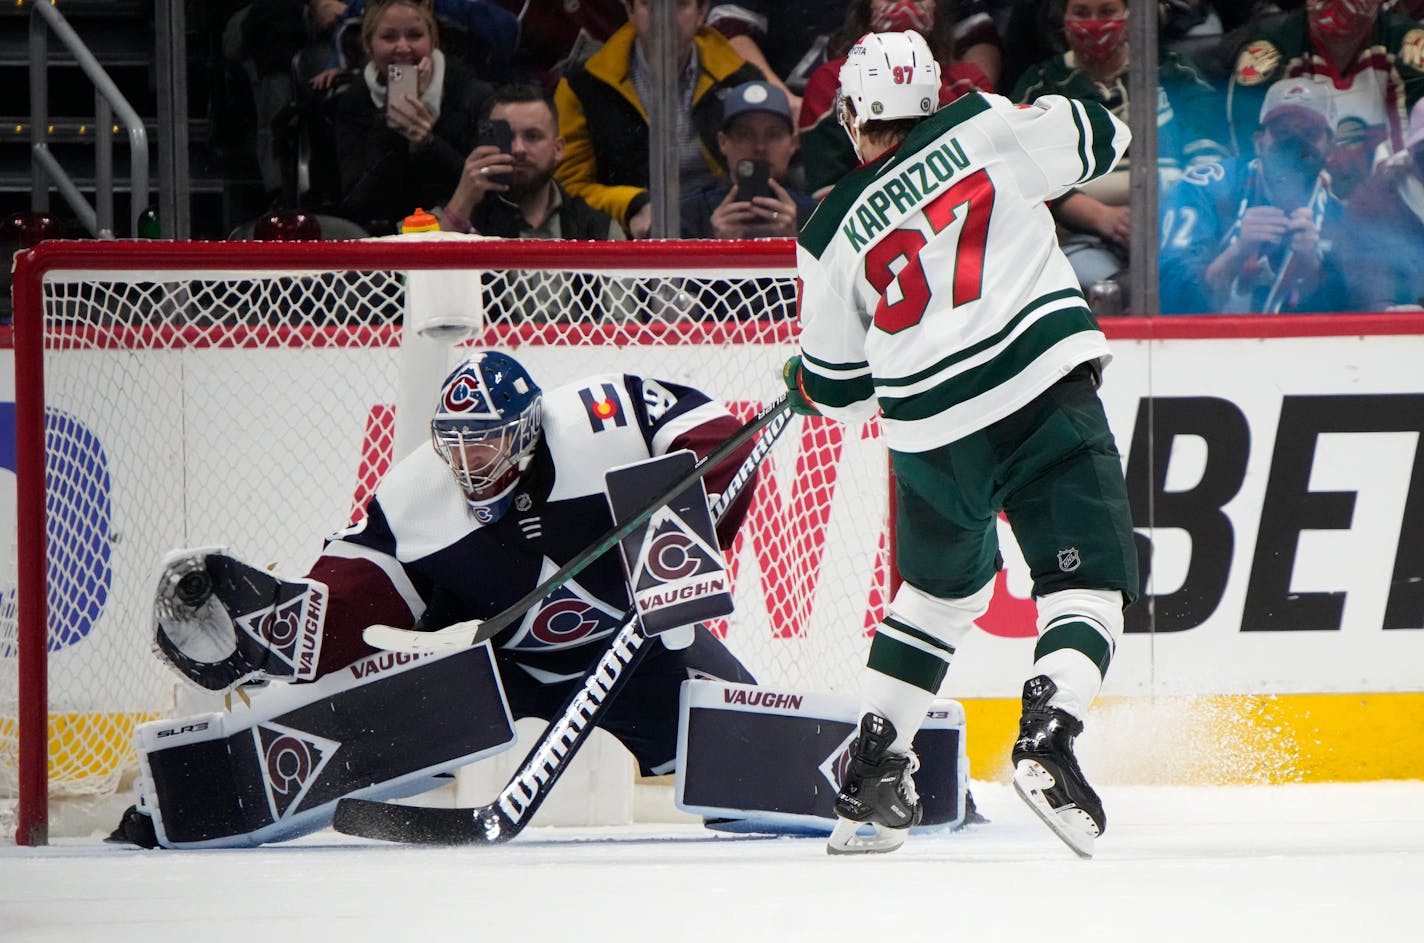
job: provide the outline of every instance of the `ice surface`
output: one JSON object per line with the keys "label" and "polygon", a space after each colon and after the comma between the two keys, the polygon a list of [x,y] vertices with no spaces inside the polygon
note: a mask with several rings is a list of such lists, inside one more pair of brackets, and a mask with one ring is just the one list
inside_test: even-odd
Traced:
{"label": "ice surface", "polygon": [[1110,825],[1092,861],[1080,861],[1041,824],[1005,784],[976,782],[973,793],[991,823],[948,834],[915,834],[901,851],[885,856],[828,857],[822,840],[713,835],[696,826],[670,825],[605,829],[532,829],[505,846],[457,849],[380,845],[325,832],[288,845],[229,851],[151,852],[70,839],[42,849],[0,848],[0,939],[6,943],[116,941],[207,943],[330,939],[338,941],[581,941],[692,940],[1079,941],[1094,943],[1371,941],[1421,939],[1420,896],[1424,881],[1424,782],[1183,788],[1128,786],[1102,788]]}

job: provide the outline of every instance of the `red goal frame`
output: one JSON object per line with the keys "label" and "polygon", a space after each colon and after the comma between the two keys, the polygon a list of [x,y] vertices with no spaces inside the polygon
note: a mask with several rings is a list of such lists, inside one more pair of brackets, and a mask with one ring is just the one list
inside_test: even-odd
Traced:
{"label": "red goal frame", "polygon": [[[270,270],[336,271],[360,267],[378,270],[493,269],[555,270],[577,267],[610,272],[678,271],[691,255],[703,259],[715,252],[714,268],[752,276],[759,272],[784,274],[796,264],[794,240],[692,242],[675,240],[640,242],[632,252],[627,242],[567,242],[554,249],[548,242],[519,240],[431,241],[384,239],[354,242],[243,242],[51,241],[17,254],[13,280],[16,418],[18,544],[23,549],[17,562],[19,790],[15,842],[21,845],[44,845],[48,839],[48,680],[47,647],[44,344],[43,282],[47,273],[58,271],[133,272],[179,270],[222,273],[260,272]],[[688,341],[795,340],[795,321],[643,325],[634,330],[651,332],[666,344],[669,332]],[[546,330],[541,325],[488,325],[483,343],[540,343]],[[399,329],[374,343],[399,345]],[[228,340],[224,344],[263,346],[261,340]],[[117,337],[97,340],[97,346],[119,345]]]}

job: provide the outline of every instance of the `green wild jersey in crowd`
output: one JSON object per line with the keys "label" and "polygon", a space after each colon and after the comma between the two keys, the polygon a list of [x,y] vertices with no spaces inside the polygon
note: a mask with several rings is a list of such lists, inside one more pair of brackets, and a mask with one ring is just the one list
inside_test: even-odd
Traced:
{"label": "green wild jersey in crowd", "polygon": [[997,95],[971,92],[923,120],[896,150],[848,174],[817,208],[798,241],[803,379],[806,391],[826,415],[851,422],[868,418],[878,405],[887,446],[898,451],[924,451],[952,442],[1017,410],[1080,363],[1109,356],[1106,342],[1085,302],[1071,266],[1057,246],[1054,223],[1046,204],[1072,187],[1111,171],[1131,140],[1127,127],[1099,105],[1049,95],[1023,107]]}

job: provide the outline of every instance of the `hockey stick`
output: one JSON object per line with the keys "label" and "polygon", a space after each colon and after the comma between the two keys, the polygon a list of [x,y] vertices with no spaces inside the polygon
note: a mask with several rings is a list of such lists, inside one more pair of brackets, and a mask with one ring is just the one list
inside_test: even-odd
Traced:
{"label": "hockey stick", "polygon": [[[508,784],[490,804],[472,808],[437,808],[401,805],[346,797],[337,802],[333,826],[340,833],[385,841],[427,844],[499,844],[514,838],[530,820],[627,681],[648,646],[634,609],[629,612],[603,653],[530,750]],[[765,426],[765,431],[712,508],[719,520],[739,495],[786,426],[790,416],[783,396],[765,409],[747,428]],[[725,446],[710,455],[703,465],[710,466]],[[680,481],[678,488],[685,488],[697,478]],[[731,441],[746,439],[741,430]],[[662,498],[664,504],[675,494]]]}
{"label": "hockey stick", "polygon": [[729,484],[727,493],[738,494],[790,417],[786,396],[782,395],[770,403],[755,417],[699,462],[689,474],[652,496],[638,512],[608,531],[536,587],[501,612],[487,619],[461,622],[433,631],[400,628],[380,624],[368,626],[363,632],[363,639],[370,646],[390,651],[411,652],[447,651],[477,644],[493,636],[521,617],[528,609],[562,586],[644,523],[685,488],[702,478],[764,428],[768,430]]}

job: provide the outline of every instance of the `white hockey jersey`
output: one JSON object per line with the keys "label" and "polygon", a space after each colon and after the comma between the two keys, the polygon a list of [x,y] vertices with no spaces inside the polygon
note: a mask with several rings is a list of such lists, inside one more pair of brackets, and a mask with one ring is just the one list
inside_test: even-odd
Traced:
{"label": "white hockey jersey", "polygon": [[822,202],[798,240],[804,390],[827,416],[853,422],[870,417],[878,404],[887,445],[897,451],[925,451],[951,442],[1016,411],[1080,363],[1110,357],[1106,342],[1056,241],[1054,222],[1045,203],[1076,185],[1109,172],[1122,156],[1131,138],[1127,127],[1098,104],[1049,95],[1023,107],[998,95],[974,93],[963,96],[920,123],[898,149],[850,173]]}
{"label": "white hockey jersey", "polygon": [[[431,627],[490,617],[504,610],[604,535],[614,525],[604,491],[604,473],[611,468],[686,448],[704,457],[739,427],[726,408],[700,391],[676,383],[628,375],[595,375],[544,392],[541,442],[505,516],[483,525],[472,516],[450,470],[427,442],[393,468],[378,487],[361,521],[333,535],[310,575],[329,587],[320,673],[330,672],[370,652],[361,641],[361,629],[375,622],[407,627],[419,616]],[[615,548],[605,553],[496,637],[493,645],[543,682],[579,677],[632,605],[619,554]],[[720,492],[740,463],[740,457],[723,463],[705,478],[710,492]],[[718,536],[729,542],[747,502],[742,501],[722,520]]]}

